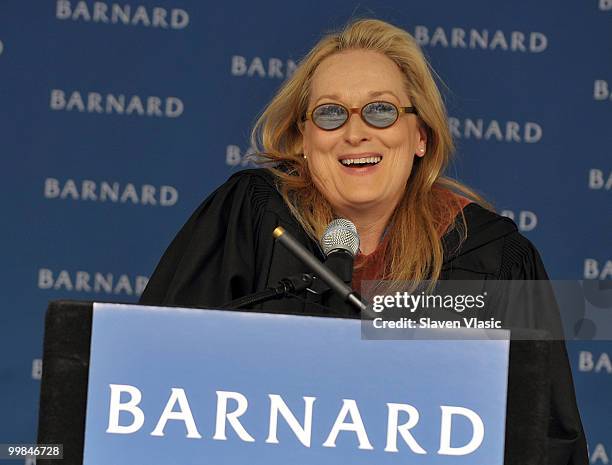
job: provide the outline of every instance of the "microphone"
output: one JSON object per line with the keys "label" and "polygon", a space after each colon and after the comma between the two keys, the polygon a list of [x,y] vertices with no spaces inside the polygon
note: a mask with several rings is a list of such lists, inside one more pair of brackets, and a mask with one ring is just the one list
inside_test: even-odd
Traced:
{"label": "microphone", "polygon": [[355,225],[347,219],[339,218],[330,222],[321,239],[320,243],[326,259],[324,263],[343,281],[348,284],[352,283],[353,264],[354,258],[359,248],[359,237]]}
{"label": "microphone", "polygon": [[326,266],[316,258],[301,244],[280,226],[273,230],[273,235],[276,240],[282,244],[310,269],[316,276],[324,282],[335,292],[341,297],[343,301],[351,305],[358,310],[363,311],[367,311],[367,307],[361,300],[358,294],[349,286],[339,278]]}

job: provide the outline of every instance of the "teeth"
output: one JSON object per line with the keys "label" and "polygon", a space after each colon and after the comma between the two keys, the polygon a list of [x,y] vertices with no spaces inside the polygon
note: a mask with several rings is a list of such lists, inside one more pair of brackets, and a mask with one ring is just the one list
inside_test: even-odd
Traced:
{"label": "teeth", "polygon": [[381,156],[375,156],[371,157],[367,157],[355,159],[345,159],[341,160],[341,163],[346,166],[348,166],[354,164],[361,164],[374,163],[374,164],[379,162],[383,159],[382,158]]}

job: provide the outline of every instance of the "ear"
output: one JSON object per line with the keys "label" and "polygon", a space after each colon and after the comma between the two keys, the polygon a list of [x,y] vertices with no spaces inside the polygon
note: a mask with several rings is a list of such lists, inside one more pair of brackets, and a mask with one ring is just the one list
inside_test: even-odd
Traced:
{"label": "ear", "polygon": [[419,137],[416,151],[415,155],[419,157],[423,157],[427,150],[428,136],[428,132],[424,125],[420,124],[418,126]]}

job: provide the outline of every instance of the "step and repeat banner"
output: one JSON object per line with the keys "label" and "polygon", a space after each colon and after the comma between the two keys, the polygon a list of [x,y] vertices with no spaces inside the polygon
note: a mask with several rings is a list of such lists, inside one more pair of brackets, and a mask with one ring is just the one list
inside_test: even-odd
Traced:
{"label": "step and repeat banner", "polygon": [[[601,293],[612,292],[612,0],[516,2],[431,0],[427,2],[390,0],[368,1],[253,2],[230,0],[219,3],[182,0],[96,1],[48,0],[37,2],[5,0],[0,4],[0,138],[3,167],[0,171],[2,190],[0,348],[0,443],[35,441],[44,315],[48,300],[60,298],[135,303],[165,247],[196,206],[231,174],[248,166],[249,133],[258,113],[321,35],[357,17],[376,17],[401,26],[414,35],[444,83],[450,126],[458,146],[457,159],[449,173],[479,190],[537,246],[552,278],[598,280]],[[593,464],[608,464],[612,458],[612,343],[599,341],[567,344]]]}

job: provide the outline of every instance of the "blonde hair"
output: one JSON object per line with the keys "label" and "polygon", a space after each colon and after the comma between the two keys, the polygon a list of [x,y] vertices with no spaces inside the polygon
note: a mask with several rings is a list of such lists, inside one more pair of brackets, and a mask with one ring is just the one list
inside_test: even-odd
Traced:
{"label": "blonde hair", "polygon": [[453,191],[459,192],[474,200],[484,203],[477,194],[457,181],[442,176],[454,149],[442,97],[432,76],[433,72],[415,40],[408,32],[380,20],[362,19],[349,23],[342,31],[324,36],[301,62],[293,74],[283,85],[256,122],[252,135],[253,146],[257,148],[259,157],[276,176],[280,192],[295,218],[314,240],[318,240],[327,225],[335,217],[330,204],[315,187],[302,154],[302,135],[299,126],[307,108],[312,77],[319,64],[326,58],[338,52],[357,49],[376,51],[386,55],[398,65],[406,81],[406,89],[411,102],[418,110],[420,124],[426,129],[428,137],[426,152],[422,158],[416,158],[405,192],[390,220],[391,225],[386,236],[385,265],[385,279],[419,282],[428,278],[432,284],[440,277],[444,254],[441,238],[448,226],[457,229],[462,241],[467,235],[465,220],[461,213],[459,222],[454,221],[457,211],[461,210],[459,195],[448,195]]}

